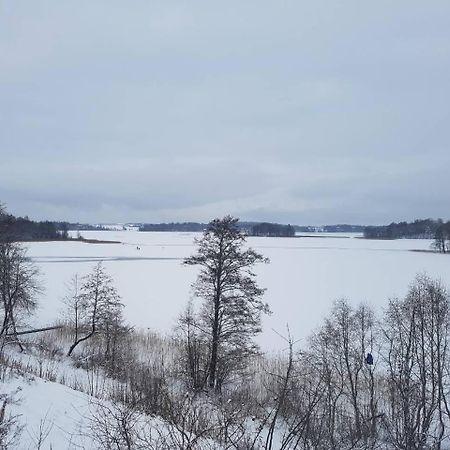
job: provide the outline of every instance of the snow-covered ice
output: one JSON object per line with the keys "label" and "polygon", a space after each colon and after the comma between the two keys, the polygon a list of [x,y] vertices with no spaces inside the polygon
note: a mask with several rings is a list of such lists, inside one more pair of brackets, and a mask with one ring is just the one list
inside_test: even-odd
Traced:
{"label": "snow-covered ice", "polygon": [[[431,240],[366,240],[355,237],[330,237],[281,238],[248,237],[248,244],[269,258],[272,263],[259,266],[256,271],[260,285],[267,288],[265,298],[274,313],[264,319],[264,331],[258,339],[263,348],[267,350],[282,348],[284,344],[272,330],[283,333],[287,323],[295,339],[304,339],[320,324],[321,318],[328,313],[333,300],[344,297],[352,303],[366,302],[379,310],[386,306],[389,298],[404,295],[416,274],[425,272],[450,286],[450,255],[410,251],[415,250],[430,250]],[[41,270],[43,284],[46,290],[40,301],[40,308],[32,322],[38,325],[52,323],[63,307],[61,300],[65,293],[65,285],[76,272],[80,275],[89,272],[97,261],[103,260],[106,268],[113,277],[125,305],[125,317],[134,326],[170,332],[191,294],[190,284],[196,279],[197,268],[182,265],[182,260],[195,251],[194,238],[201,235],[194,233],[170,233],[123,231],[81,232],[87,238],[122,241],[122,244],[90,244],[79,242],[47,242],[26,244],[30,254]]]}

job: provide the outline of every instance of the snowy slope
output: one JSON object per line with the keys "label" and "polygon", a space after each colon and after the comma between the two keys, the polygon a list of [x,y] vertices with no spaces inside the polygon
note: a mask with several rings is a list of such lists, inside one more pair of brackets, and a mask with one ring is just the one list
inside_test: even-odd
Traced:
{"label": "snowy slope", "polygon": [[85,436],[87,429],[91,412],[90,404],[91,398],[86,395],[59,384],[46,381],[36,377],[22,377],[16,376],[6,382],[0,382],[0,392],[5,393],[17,393],[13,396],[19,403],[11,405],[11,410],[14,415],[18,414],[18,421],[24,427],[16,450],[31,450],[37,448],[40,434],[45,437],[42,447],[44,449],[78,449],[83,448],[87,450],[95,448],[92,440]]}

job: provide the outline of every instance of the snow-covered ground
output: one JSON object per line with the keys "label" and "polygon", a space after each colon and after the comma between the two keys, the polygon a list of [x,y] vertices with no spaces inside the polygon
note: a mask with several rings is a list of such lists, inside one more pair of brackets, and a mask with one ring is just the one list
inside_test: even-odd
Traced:
{"label": "snow-covered ground", "polygon": [[42,441],[42,448],[65,449],[83,448],[87,450],[96,448],[91,438],[87,437],[89,420],[93,411],[92,400],[88,395],[73,390],[68,387],[32,376],[26,377],[14,377],[5,382],[0,384],[1,394],[13,395],[16,404],[8,405],[6,411],[17,417],[17,422],[23,427],[19,441],[15,443],[14,448],[18,450],[30,450],[38,448],[38,442]]}
{"label": "snow-covered ground", "polygon": [[[429,250],[431,240],[402,240],[390,241],[368,240],[341,234],[337,237],[326,236],[291,238],[248,238],[248,244],[271,259],[271,263],[257,267],[259,285],[267,288],[265,298],[274,313],[264,319],[264,330],[258,341],[265,350],[279,349],[285,345],[272,330],[283,333],[287,323],[296,339],[305,339],[329,311],[333,300],[345,297],[355,304],[365,302],[379,309],[383,308],[391,297],[404,295],[416,274],[425,272],[450,286],[450,256],[425,252],[415,252],[410,250]],[[114,278],[125,305],[125,316],[132,325],[166,332],[171,331],[179,314],[192,294],[190,287],[198,271],[196,267],[184,267],[181,261],[195,251],[194,239],[199,233],[169,233],[124,231],[82,232],[85,238],[122,241],[122,244],[90,244],[79,242],[48,242],[27,244],[29,253],[41,270],[45,292],[40,301],[40,308],[32,322],[37,325],[52,323],[63,307],[61,300],[65,293],[65,285],[75,273],[82,275],[90,271],[97,261],[103,260],[108,271]]]}
{"label": "snow-covered ground", "polygon": [[[310,237],[286,238],[248,238],[248,244],[269,258],[272,263],[257,267],[258,282],[267,289],[265,300],[270,304],[273,314],[264,319],[264,330],[259,340],[264,350],[281,350],[286,346],[273,330],[283,333],[287,323],[295,339],[305,339],[329,312],[334,299],[345,297],[355,304],[363,301],[380,310],[386,305],[390,297],[404,295],[416,274],[425,272],[440,279],[450,288],[450,256],[428,252],[432,241],[419,240],[375,241],[362,239],[353,235],[314,235]],[[41,270],[41,280],[45,291],[40,300],[40,308],[29,324],[44,325],[53,323],[63,309],[62,299],[66,291],[65,285],[75,273],[86,275],[98,261],[103,261],[108,271],[113,277],[125,304],[125,316],[129,323],[137,327],[155,329],[162,332],[170,332],[191,294],[190,284],[195,280],[198,268],[182,265],[183,258],[195,253],[194,238],[201,235],[193,233],[146,233],[113,230],[106,232],[82,232],[84,238],[121,241],[121,244],[91,244],[80,242],[47,242],[26,244],[30,255]],[[15,393],[14,398],[21,401],[8,411],[19,415],[18,422],[24,426],[17,449],[22,450],[35,449],[41,433],[48,435],[42,448],[66,449],[77,448],[96,448],[89,425],[95,411],[97,400],[68,387],[85,383],[90,374],[71,366],[68,359],[62,356],[42,365],[43,372],[53,373],[56,381],[64,380],[66,387],[31,375],[15,376],[0,383],[0,394]],[[35,358],[32,352],[14,356],[23,366],[31,367]]]}

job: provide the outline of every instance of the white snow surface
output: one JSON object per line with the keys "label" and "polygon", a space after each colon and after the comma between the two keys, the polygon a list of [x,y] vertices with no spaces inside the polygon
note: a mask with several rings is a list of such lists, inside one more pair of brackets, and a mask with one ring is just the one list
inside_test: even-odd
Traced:
{"label": "white snow surface", "polygon": [[[284,343],[273,330],[284,333],[288,323],[293,338],[305,341],[329,311],[334,300],[345,297],[353,304],[364,302],[381,311],[392,297],[405,295],[416,274],[425,273],[441,280],[450,287],[450,256],[429,252],[431,240],[367,240],[343,234],[333,237],[328,236],[285,238],[248,237],[248,245],[270,258],[270,264],[257,266],[258,283],[267,289],[264,300],[269,303],[273,314],[264,318],[263,332],[257,339],[265,351],[283,349]],[[184,258],[195,252],[194,238],[201,235],[194,233],[170,233],[126,231],[81,232],[86,239],[119,240],[122,244],[91,244],[80,242],[54,242],[28,243],[29,254],[41,270],[41,277],[45,292],[40,300],[40,308],[29,324],[44,325],[53,323],[63,308],[62,300],[66,291],[66,284],[75,273],[82,275],[87,274],[100,259],[113,278],[125,305],[125,316],[129,323],[137,327],[154,329],[164,333],[172,330],[178,316],[192,294],[191,285],[196,278],[199,268],[181,265]]]}
{"label": "white snow surface", "polygon": [[87,428],[89,419],[93,411],[90,405],[91,397],[62,385],[31,376],[27,378],[17,376],[5,382],[0,382],[0,391],[7,394],[14,394],[14,400],[18,402],[7,407],[7,412],[17,416],[17,420],[23,428],[18,442],[14,448],[18,450],[33,450],[37,448],[37,444],[41,430],[45,437],[42,448],[65,449],[77,449],[92,450],[96,448],[91,439],[87,435]]}

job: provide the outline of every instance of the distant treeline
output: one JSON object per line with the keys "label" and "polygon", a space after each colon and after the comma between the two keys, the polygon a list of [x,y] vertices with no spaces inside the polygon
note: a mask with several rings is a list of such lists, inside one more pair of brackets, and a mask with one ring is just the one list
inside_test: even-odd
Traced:
{"label": "distant treeline", "polygon": [[63,221],[64,222],[54,222],[57,229],[60,230],[83,231],[109,231],[109,229],[104,227],[100,225],[95,225],[80,223],[76,222],[78,223],[67,222]]}
{"label": "distant treeline", "polygon": [[406,222],[392,223],[386,226],[369,226],[364,229],[364,237],[370,239],[393,239],[404,238],[427,239],[431,239],[435,238],[437,230],[443,225],[443,220],[424,219],[422,220],[416,220],[410,223]]}
{"label": "distant treeline", "polygon": [[316,226],[302,226],[294,225],[295,231],[305,233],[319,232],[334,233],[362,233],[366,227],[362,225],[338,224],[335,225],[326,225],[318,227]]}
{"label": "distant treeline", "polygon": [[[347,233],[364,232],[365,226],[360,225],[341,224],[333,225],[327,225],[319,227],[315,226],[308,226],[288,225],[275,223],[248,221],[240,221],[237,225],[241,230],[250,235],[261,236],[294,236],[296,232],[306,232],[310,233],[317,232],[324,232],[331,233],[340,232]],[[153,224],[151,223],[137,224],[139,231],[180,232],[201,232],[206,229],[206,223],[190,222],[183,222],[181,223],[163,223]]]}
{"label": "distant treeline", "polygon": [[65,222],[45,221],[36,221],[32,220],[27,217],[17,217],[7,212],[0,202],[0,240],[23,241],[65,240],[69,239],[68,230],[104,230],[104,227],[85,224]]}
{"label": "distant treeline", "polygon": [[[207,228],[207,224],[198,222],[178,222],[174,223],[173,222],[169,223],[159,223],[157,224],[151,223],[133,224],[138,227],[139,231],[158,232],[203,232]],[[239,221],[236,225],[239,229],[248,234],[251,234],[252,227],[259,224],[259,222],[251,222]]]}
{"label": "distant treeline", "polygon": [[[237,227],[246,234],[257,236],[295,236],[295,228],[290,225],[284,225],[272,223],[246,222],[238,222]],[[207,228],[207,224],[196,222],[183,222],[181,223],[161,223],[155,224],[147,223],[138,225],[139,231],[150,232],[202,232]]]}
{"label": "distant treeline", "polygon": [[290,225],[286,225],[271,223],[263,222],[265,223],[261,223],[254,225],[251,229],[251,235],[254,236],[284,237],[291,237],[295,236],[295,228]]}
{"label": "distant treeline", "polygon": [[207,225],[202,223],[192,222],[185,222],[181,223],[165,223],[153,224],[147,223],[139,225],[139,231],[156,232],[200,232],[204,230]]}
{"label": "distant treeline", "polygon": [[2,239],[6,239],[14,241],[54,240],[62,240],[68,238],[67,228],[59,228],[55,222],[47,221],[33,221],[26,217],[18,217],[8,214],[0,214],[0,235]]}

